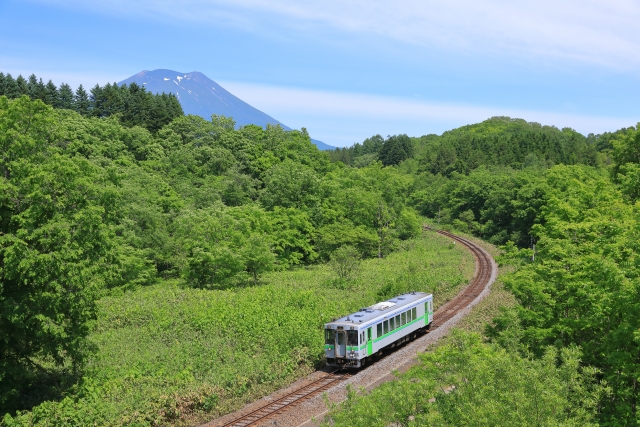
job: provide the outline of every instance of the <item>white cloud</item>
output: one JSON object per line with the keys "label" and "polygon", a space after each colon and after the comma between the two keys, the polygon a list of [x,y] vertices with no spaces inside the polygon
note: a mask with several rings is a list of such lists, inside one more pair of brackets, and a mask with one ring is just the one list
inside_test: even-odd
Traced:
{"label": "white cloud", "polygon": [[77,0],[39,0],[44,2],[75,7],[83,7],[116,14],[133,14],[151,17],[236,25],[252,31],[268,27],[287,28],[316,34],[320,32],[328,38],[340,38],[343,34],[373,35],[410,44],[482,54],[517,54],[529,58],[542,58],[578,60],[618,67],[636,66],[640,61],[640,26],[636,25],[640,18],[640,3],[632,0],[540,0],[533,2],[505,0],[409,0],[394,2],[379,0],[355,0],[347,2],[320,0],[237,0],[233,2],[218,0],[141,0],[134,2],[119,0],[104,0],[100,2],[88,2]]}
{"label": "white cloud", "polygon": [[507,116],[559,127],[571,127],[584,134],[611,131],[636,124],[638,118],[592,116],[549,111],[540,111],[476,105],[450,104],[412,99],[352,93],[330,92],[225,81],[219,83],[233,94],[289,126],[294,128],[307,127],[313,137],[332,145],[344,146],[361,141],[370,136],[378,133],[384,136],[391,134],[406,133],[412,136],[418,136],[430,133],[439,133],[455,127],[482,121],[494,116]]}

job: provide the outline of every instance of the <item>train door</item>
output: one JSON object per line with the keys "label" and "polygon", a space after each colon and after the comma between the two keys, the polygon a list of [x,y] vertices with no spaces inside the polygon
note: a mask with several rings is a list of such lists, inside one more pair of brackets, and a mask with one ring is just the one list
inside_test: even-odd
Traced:
{"label": "train door", "polygon": [[367,354],[368,356],[372,354],[373,353],[372,348],[372,342],[373,344],[372,335],[372,327],[369,327],[367,330],[367,342]]}
{"label": "train door", "polygon": [[427,325],[428,325],[429,321],[429,307],[430,303],[428,301],[424,303],[424,324]]}
{"label": "train door", "polygon": [[344,331],[336,331],[335,342],[335,356],[338,357],[346,357],[346,342],[347,344],[346,336],[346,332]]}

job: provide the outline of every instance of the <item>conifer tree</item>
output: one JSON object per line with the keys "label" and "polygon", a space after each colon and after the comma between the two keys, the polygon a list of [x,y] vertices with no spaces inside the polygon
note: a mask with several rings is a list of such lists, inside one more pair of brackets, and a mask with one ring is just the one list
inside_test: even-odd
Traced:
{"label": "conifer tree", "polygon": [[55,84],[50,80],[49,80],[45,87],[45,96],[44,103],[53,106],[54,108],[58,108],[60,104],[59,101],[59,97],[58,90]]}
{"label": "conifer tree", "polygon": [[18,89],[19,93],[17,97],[19,97],[23,95],[29,95],[29,90],[27,82],[20,74],[16,80],[16,82]]}
{"label": "conifer tree", "polygon": [[37,78],[35,74],[31,74],[28,79],[27,84],[28,93],[29,97],[33,100],[38,99],[38,83]]}
{"label": "conifer tree", "polygon": [[13,99],[17,98],[21,95],[19,86],[16,81],[11,75],[12,74],[7,74],[5,78],[5,94],[9,99]]}
{"label": "conifer tree", "polygon": [[104,91],[102,87],[97,83],[90,91],[89,99],[92,116],[98,117],[102,117],[105,115],[104,110]]}
{"label": "conifer tree", "polygon": [[121,113],[124,111],[124,104],[126,95],[125,90],[128,92],[128,89],[123,89],[121,90],[116,83],[112,84],[108,83],[102,88],[102,97],[103,101],[102,106],[102,116],[110,116],[114,114]]}
{"label": "conifer tree", "polygon": [[5,95],[5,78],[6,80],[4,73],[0,72],[0,96],[1,96]]}
{"label": "conifer tree", "polygon": [[46,92],[46,87],[44,83],[43,82],[42,78],[40,78],[36,86],[36,98],[46,103],[46,97],[47,99]]}
{"label": "conifer tree", "polygon": [[80,84],[75,93],[74,106],[75,111],[84,116],[88,116],[90,114],[89,105],[89,97],[82,84]]}
{"label": "conifer tree", "polygon": [[66,83],[62,83],[59,89],[59,108],[68,109],[73,109],[74,105],[74,94],[70,86]]}

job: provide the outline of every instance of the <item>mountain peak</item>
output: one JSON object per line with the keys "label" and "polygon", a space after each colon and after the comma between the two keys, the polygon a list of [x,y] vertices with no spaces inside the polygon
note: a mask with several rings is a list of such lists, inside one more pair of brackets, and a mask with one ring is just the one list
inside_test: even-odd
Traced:
{"label": "mountain peak", "polygon": [[[135,83],[146,88],[151,93],[172,93],[177,97],[181,104],[185,114],[199,115],[208,120],[213,114],[222,115],[233,118],[238,126],[253,124],[265,127],[267,124],[280,125],[286,130],[292,130],[277,120],[243,101],[232,94],[202,73],[197,71],[193,71],[186,73],[165,69],[158,69],[153,71],[144,70],[118,83],[119,85]],[[335,148],[318,141],[312,140],[322,151]]]}

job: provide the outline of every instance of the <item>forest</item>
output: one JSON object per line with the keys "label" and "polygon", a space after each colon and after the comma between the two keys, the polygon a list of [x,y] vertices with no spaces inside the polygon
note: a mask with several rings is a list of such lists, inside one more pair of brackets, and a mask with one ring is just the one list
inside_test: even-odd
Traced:
{"label": "forest", "polygon": [[[500,116],[438,135],[372,137],[349,148],[322,153],[311,142],[306,131],[286,131],[277,126],[236,126],[232,118],[184,116],[174,96],[149,94],[141,87],[95,86],[84,108],[84,89],[50,88],[35,78],[16,79],[0,74],[0,285],[0,415],[4,426],[51,425],[163,425],[180,422],[188,414],[220,414],[281,384],[292,381],[321,362],[322,323],[336,315],[412,289],[427,290],[444,298],[468,280],[474,264],[461,249],[420,235],[423,222],[474,235],[502,248],[501,264],[511,266],[503,281],[518,304],[502,310],[483,330],[483,337],[461,335],[423,360],[447,367],[448,376],[425,370],[397,385],[395,407],[381,412],[364,410],[389,393],[388,387],[364,397],[355,393],[332,417],[337,424],[354,425],[353,413],[367,425],[418,425],[426,420],[439,425],[489,425],[526,399],[527,383],[505,381],[506,377],[546,381],[546,404],[562,409],[542,414],[545,425],[638,425],[639,310],[637,199],[640,195],[640,128],[627,128],[595,136]],[[484,391],[451,393],[436,407],[426,401],[445,383],[480,374],[477,379],[490,387],[508,384],[503,396],[522,391],[523,400],[496,399],[487,407]],[[422,386],[424,401],[401,397]],[[510,365],[510,372],[493,372],[490,367]],[[486,411],[485,424],[472,416]],[[515,419],[504,425],[526,425]]]}

